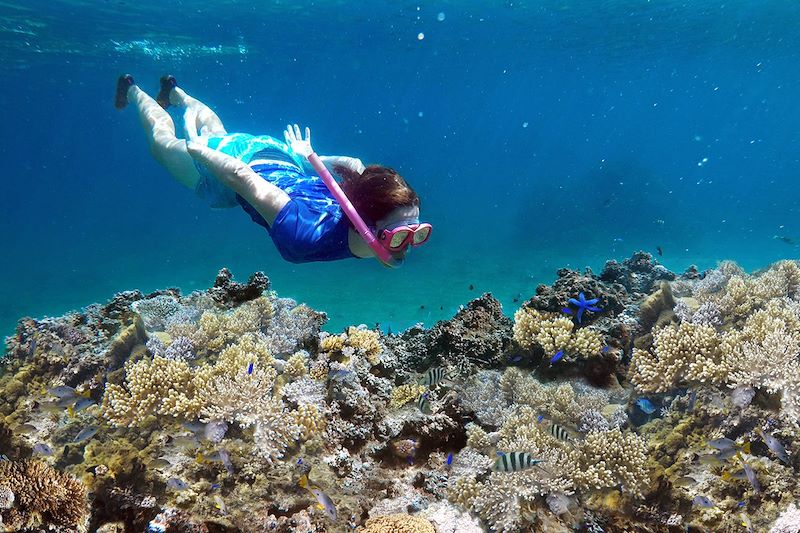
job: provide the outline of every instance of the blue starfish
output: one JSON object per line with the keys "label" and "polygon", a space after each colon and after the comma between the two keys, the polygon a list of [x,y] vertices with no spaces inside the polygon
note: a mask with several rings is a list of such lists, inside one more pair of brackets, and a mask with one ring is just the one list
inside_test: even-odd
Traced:
{"label": "blue starfish", "polygon": [[[569,299],[569,303],[578,307],[578,309],[574,313],[579,325],[581,322],[584,311],[590,311],[595,312],[602,311],[602,308],[594,306],[599,302],[599,298],[593,298],[587,301],[584,294],[582,291],[578,296],[578,299],[572,298]],[[573,311],[569,308],[562,308],[562,312],[572,315]]]}

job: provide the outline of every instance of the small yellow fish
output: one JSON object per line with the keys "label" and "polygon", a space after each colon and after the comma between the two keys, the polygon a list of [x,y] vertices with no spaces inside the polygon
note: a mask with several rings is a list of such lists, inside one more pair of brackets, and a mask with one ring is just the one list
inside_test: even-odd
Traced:
{"label": "small yellow fish", "polygon": [[331,520],[336,521],[337,517],[337,511],[334,503],[330,497],[318,487],[310,484],[307,475],[303,475],[298,482],[299,486],[309,491],[317,499],[317,507],[322,510]]}
{"label": "small yellow fish", "polygon": [[228,511],[224,501],[219,494],[215,494],[214,497],[215,505],[220,511],[223,515],[227,515]]}

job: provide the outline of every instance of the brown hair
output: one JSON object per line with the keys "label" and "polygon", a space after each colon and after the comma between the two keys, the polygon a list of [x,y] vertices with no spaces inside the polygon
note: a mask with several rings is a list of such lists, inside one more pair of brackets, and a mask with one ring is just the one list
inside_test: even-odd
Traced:
{"label": "brown hair", "polygon": [[396,171],[388,167],[377,165],[370,165],[360,174],[350,168],[335,166],[333,170],[343,178],[341,187],[359,214],[368,225],[374,224],[379,220],[386,217],[391,211],[399,207],[414,206],[419,206],[420,202],[418,195]]}

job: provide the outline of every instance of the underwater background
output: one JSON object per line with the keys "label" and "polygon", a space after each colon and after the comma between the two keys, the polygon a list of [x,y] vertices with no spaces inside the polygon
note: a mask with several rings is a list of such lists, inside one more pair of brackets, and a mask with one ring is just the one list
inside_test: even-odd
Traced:
{"label": "underwater background", "polygon": [[[800,275],[797,179],[800,175],[800,4],[793,2],[682,3],[671,1],[434,2],[52,1],[0,2],[0,151],[4,176],[0,183],[0,337],[0,531],[196,533],[614,533],[800,533]],[[280,136],[287,122],[310,127],[316,151],[395,167],[422,197],[422,219],[435,227],[429,243],[412,251],[402,270],[387,270],[370,260],[295,265],[282,260],[265,231],[239,209],[211,210],[152,160],[134,110],[113,108],[116,79],[127,72],[153,96],[164,73],[216,111],[229,131]]]}
{"label": "underwater background", "polygon": [[[800,5],[790,1],[689,3],[673,1],[435,2],[187,2],[27,0],[0,4],[0,135],[4,177],[0,183],[0,224],[5,261],[0,262],[0,333],[10,334],[20,316],[56,315],[104,299],[120,289],[178,287],[187,291],[208,286],[221,265],[242,276],[257,269],[268,273],[276,291],[329,313],[331,329],[362,322],[398,330],[421,320],[429,325],[484,291],[491,291],[507,308],[563,267],[600,269],[606,259],[628,257],[634,250],[663,251],[662,264],[680,273],[692,263],[703,269],[730,258],[750,271],[796,254],[800,233],[798,218],[800,53]],[[422,217],[435,225],[431,243],[412,252],[403,270],[387,272],[371,260],[295,265],[282,261],[266,233],[239,210],[213,211],[178,184],[150,158],[135,112],[112,108],[114,83],[121,72],[132,73],[141,87],[155,95],[159,76],[170,72],[187,91],[213,107],[229,130],[278,135],[289,121],[310,126],[318,153],[354,156],[395,167],[422,196]]]}

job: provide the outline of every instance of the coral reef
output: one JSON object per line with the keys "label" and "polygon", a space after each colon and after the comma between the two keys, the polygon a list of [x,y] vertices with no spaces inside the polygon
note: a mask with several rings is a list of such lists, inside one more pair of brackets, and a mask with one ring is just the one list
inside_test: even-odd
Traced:
{"label": "coral reef", "polygon": [[[467,303],[451,319],[389,335],[359,324],[335,332],[323,331],[326,315],[269,291],[268,277],[257,272],[241,285],[224,269],[211,289],[184,295],[174,288],[146,294],[131,290],[67,316],[20,320],[2,361],[0,417],[0,515],[7,530],[284,532],[365,531],[507,532],[544,531],[738,531],[797,530],[798,464],[796,445],[800,419],[800,269],[795,261],[783,261],[750,275],[729,261],[703,273],[692,267],[678,277],[642,251],[622,262],[609,261],[600,275],[563,269],[508,317],[489,293]],[[576,317],[561,310],[582,293],[603,309]]]}

